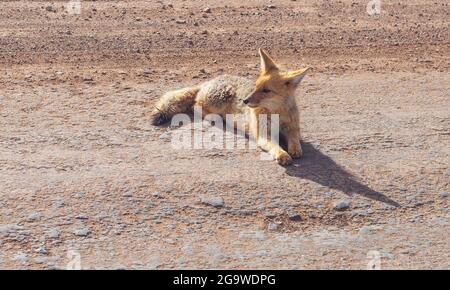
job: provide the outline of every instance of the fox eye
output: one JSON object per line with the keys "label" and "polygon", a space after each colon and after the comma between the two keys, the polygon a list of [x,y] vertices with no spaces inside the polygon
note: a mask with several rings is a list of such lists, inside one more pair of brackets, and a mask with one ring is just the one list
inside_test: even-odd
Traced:
{"label": "fox eye", "polygon": [[265,93],[269,93],[272,91],[266,88],[263,88],[262,92]]}

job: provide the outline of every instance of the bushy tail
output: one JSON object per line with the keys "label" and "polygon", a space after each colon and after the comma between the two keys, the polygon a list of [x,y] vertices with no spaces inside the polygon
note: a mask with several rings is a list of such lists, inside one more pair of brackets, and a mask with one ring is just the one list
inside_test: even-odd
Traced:
{"label": "bushy tail", "polygon": [[199,87],[190,87],[168,92],[161,97],[158,101],[152,114],[152,124],[156,126],[161,125],[169,121],[175,114],[182,113],[187,113],[192,111],[198,91],[199,91]]}

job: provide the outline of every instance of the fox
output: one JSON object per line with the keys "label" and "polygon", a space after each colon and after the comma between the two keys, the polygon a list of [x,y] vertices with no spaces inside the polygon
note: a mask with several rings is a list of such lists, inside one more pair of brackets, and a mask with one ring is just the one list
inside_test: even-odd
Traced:
{"label": "fox", "polygon": [[[270,154],[277,163],[283,166],[291,164],[293,160],[301,157],[303,153],[301,145],[301,139],[299,111],[296,100],[295,93],[306,74],[311,68],[307,67],[295,70],[283,70],[265,50],[261,48],[258,50],[260,59],[260,73],[255,82],[241,76],[222,75],[197,85],[167,92],[159,98],[151,115],[151,121],[153,125],[158,126],[168,122],[175,114],[192,112],[195,106],[201,106],[203,118],[208,114],[216,114],[224,118],[228,114],[244,114],[245,122],[248,133],[256,142],[257,146]],[[283,149],[280,143],[269,139],[270,134],[260,131],[259,120],[262,115],[270,116],[277,113],[279,117],[279,131],[282,139],[286,141],[287,150]]]}

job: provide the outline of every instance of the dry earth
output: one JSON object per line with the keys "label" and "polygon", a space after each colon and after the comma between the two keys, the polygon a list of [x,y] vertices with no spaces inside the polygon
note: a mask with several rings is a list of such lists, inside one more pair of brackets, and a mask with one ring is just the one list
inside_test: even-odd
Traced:
{"label": "dry earth", "polygon": [[[363,269],[379,261],[382,268],[450,268],[450,252],[448,198],[449,187],[450,79],[450,4],[445,0],[381,1],[381,15],[368,16],[365,1],[254,1],[173,1],[81,1],[81,14],[68,14],[64,1],[1,1],[0,17],[0,268],[26,268],[49,269],[76,266],[79,256],[82,268],[228,268],[238,269],[257,268],[298,269],[352,268]],[[271,161],[262,161],[258,150],[174,150],[169,141],[174,129],[151,127],[149,120],[152,103],[166,90],[193,84],[223,73],[254,77],[258,74],[257,47],[266,47],[285,67],[292,68],[308,65],[314,68],[298,91],[298,102],[301,109],[305,156],[286,169]]]}

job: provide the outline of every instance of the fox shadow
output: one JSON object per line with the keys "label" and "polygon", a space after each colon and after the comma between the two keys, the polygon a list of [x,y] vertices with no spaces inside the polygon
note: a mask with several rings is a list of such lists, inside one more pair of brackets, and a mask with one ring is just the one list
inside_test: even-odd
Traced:
{"label": "fox shadow", "polygon": [[[374,190],[358,181],[357,178],[340,166],[332,159],[317,149],[309,142],[302,142],[303,155],[301,159],[294,160],[292,165],[285,167],[288,175],[297,177],[303,179],[307,179],[326,187],[340,191],[341,191],[350,196],[356,194],[381,202],[388,204],[395,207],[400,207],[400,204],[381,193]],[[281,134],[280,139],[280,144],[285,150],[287,146],[285,138]],[[171,127],[170,122],[169,124],[159,125],[162,127]],[[222,128],[224,131],[228,128],[226,123]],[[190,116],[191,122],[195,121],[191,114]],[[247,139],[249,138],[248,134],[244,134]]]}
{"label": "fox shadow", "polygon": [[291,166],[286,167],[286,172],[288,175],[310,180],[329,188],[341,191],[350,196],[357,194],[381,202],[388,204],[395,207],[401,206],[396,202],[383,194],[374,190],[358,181],[355,176],[350,173],[337,164],[334,160],[317,149],[313,147],[313,145],[307,142],[302,142],[303,156],[301,159],[295,160]]}

